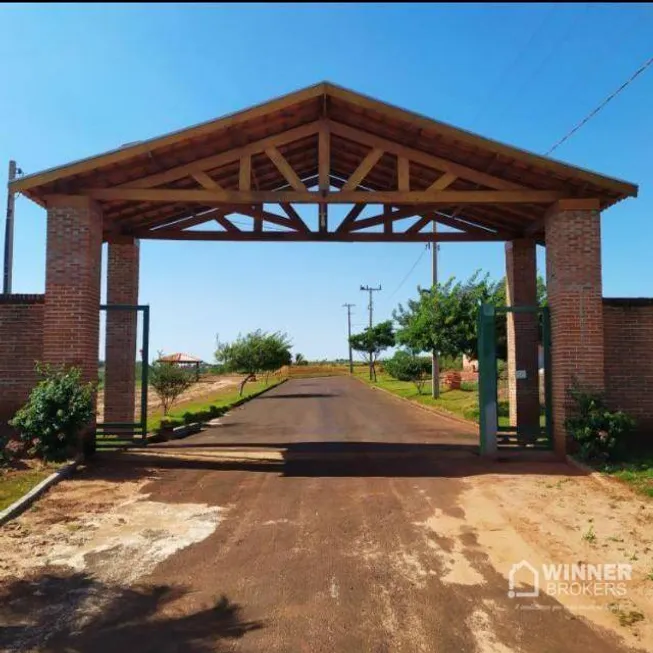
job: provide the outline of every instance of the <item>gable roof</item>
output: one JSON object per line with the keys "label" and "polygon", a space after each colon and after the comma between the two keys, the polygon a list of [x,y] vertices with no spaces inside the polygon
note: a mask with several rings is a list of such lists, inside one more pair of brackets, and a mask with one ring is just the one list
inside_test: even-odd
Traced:
{"label": "gable roof", "polygon": [[[564,192],[565,197],[598,199],[602,210],[627,197],[637,196],[636,185],[509,146],[380,101],[325,81],[239,112],[152,139],[136,142],[115,150],[19,178],[9,185],[45,207],[48,194],[84,194],[86,189],[109,189],[119,187],[182,189],[200,188],[191,171],[205,172],[223,189],[238,189],[238,158],[230,158],[230,153],[249,146],[252,156],[252,179],[257,190],[275,190],[287,186],[287,181],[263,150],[256,150],[256,143],[272,141],[279,135],[289,135],[278,148],[306,187],[318,180],[318,135],[309,128],[320,120],[332,124],[330,151],[330,184],[341,187],[379,139],[388,145],[381,158],[364,179],[367,190],[395,190],[397,182],[396,148],[407,148],[425,160],[411,161],[411,190],[426,190],[443,170],[451,169],[457,177],[447,190],[500,189],[550,190]],[[123,200],[101,201],[108,224],[115,220],[128,232],[132,220],[143,218],[166,221],[189,210],[178,202],[127,202]],[[529,224],[541,219],[546,207],[485,205],[466,208],[464,216],[487,225]],[[440,162],[440,172],[429,165],[432,160]]]}

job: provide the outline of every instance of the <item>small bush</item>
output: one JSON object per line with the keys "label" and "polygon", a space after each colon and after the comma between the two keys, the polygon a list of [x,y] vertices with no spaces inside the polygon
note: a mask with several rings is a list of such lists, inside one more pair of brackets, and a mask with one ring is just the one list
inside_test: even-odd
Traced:
{"label": "small bush", "polygon": [[384,361],[384,369],[394,378],[401,381],[409,381],[415,384],[419,394],[422,394],[425,383],[430,375],[432,367],[432,362],[430,358],[415,356],[409,352],[402,350],[398,350],[392,358]]}
{"label": "small bush", "polygon": [[17,429],[29,455],[39,456],[46,460],[61,460],[66,458],[76,446],[78,438],[82,430],[93,418],[93,400],[94,384],[82,382],[81,371],[76,368],[65,369],[38,365],[37,370],[43,378],[32,391],[27,402],[9,423]]}
{"label": "small bush", "polygon": [[163,409],[164,415],[167,415],[170,409],[179,396],[186,390],[192,386],[196,380],[194,374],[176,365],[164,362],[158,361],[151,365],[149,383],[152,388],[160,399]]}
{"label": "small bush", "polygon": [[635,424],[633,418],[621,411],[610,411],[607,407],[602,396],[595,393],[584,391],[575,386],[570,390],[570,394],[576,405],[576,415],[565,419],[565,427],[569,436],[575,441],[578,447],[577,455],[582,459],[589,461],[606,461],[611,459],[620,440],[633,431]]}
{"label": "small bush", "polygon": [[461,384],[460,389],[466,392],[473,392],[478,390],[478,384],[477,382],[469,381],[462,381]]}

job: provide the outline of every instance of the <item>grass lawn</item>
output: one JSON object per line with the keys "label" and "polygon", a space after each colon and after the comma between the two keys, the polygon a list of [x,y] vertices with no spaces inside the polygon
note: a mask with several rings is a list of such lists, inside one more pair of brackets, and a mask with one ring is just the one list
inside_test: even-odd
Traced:
{"label": "grass lawn", "polygon": [[57,465],[43,465],[38,467],[18,470],[4,470],[0,471],[0,511],[6,508],[51,474],[57,469]]}
{"label": "grass lawn", "polygon": [[648,454],[622,462],[607,464],[600,468],[601,471],[619,480],[624,482],[638,492],[647,496],[653,498],[653,452]]}
{"label": "grass lawn", "polygon": [[[200,399],[186,402],[173,406],[167,417],[169,419],[182,419],[185,413],[195,413],[209,410],[211,406],[221,408],[231,406],[238,401],[258,394],[279,384],[284,379],[270,379],[267,385],[262,381],[250,382],[245,385],[243,396],[240,397],[238,387],[229,387],[210,394]],[[149,415],[147,421],[148,433],[157,430],[160,426],[164,413],[160,409]]]}
{"label": "grass lawn", "polygon": [[355,370],[356,376],[371,385],[375,385],[397,395],[422,404],[431,406],[460,417],[473,421],[478,421],[478,390],[450,390],[442,389],[438,399],[433,399],[430,394],[430,382],[427,382],[423,389],[423,394],[419,394],[415,385],[410,382],[399,381],[386,374],[377,373],[377,384],[369,381],[367,370]]}

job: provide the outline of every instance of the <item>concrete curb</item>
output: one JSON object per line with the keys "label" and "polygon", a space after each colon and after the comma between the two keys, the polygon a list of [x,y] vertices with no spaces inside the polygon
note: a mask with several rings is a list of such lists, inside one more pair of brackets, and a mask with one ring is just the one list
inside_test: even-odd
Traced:
{"label": "concrete curb", "polygon": [[428,406],[395,394],[388,390],[369,384],[362,380],[354,376],[356,380],[373,390],[380,391],[395,399],[425,411],[439,416],[457,423],[471,427],[477,430],[479,429],[479,424],[473,421],[454,415],[443,410]]}
{"label": "concrete curb", "polygon": [[66,465],[49,476],[4,510],[0,512],[0,527],[20,514],[33,504],[40,496],[53,486],[70,476],[83,460],[83,456],[79,456],[72,462]]}

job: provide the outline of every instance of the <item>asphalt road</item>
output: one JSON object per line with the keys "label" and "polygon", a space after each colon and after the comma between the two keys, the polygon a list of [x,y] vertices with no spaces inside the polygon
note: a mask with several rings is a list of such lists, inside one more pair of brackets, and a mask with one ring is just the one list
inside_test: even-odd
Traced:
{"label": "asphalt road", "polygon": [[[487,472],[487,465],[475,455],[476,434],[468,426],[418,410],[349,378],[292,380],[224,417],[221,424],[193,437],[151,450],[180,456],[160,459],[164,473],[144,488],[153,501],[185,504],[204,503],[225,508],[224,520],[211,536],[165,559],[139,586],[123,603],[106,628],[83,632],[69,650],[186,652],[235,651],[258,653],[456,652],[605,653],[623,650],[610,633],[574,616],[548,598],[548,610],[520,611],[508,596],[506,580],[491,563],[472,524],[453,533],[449,523],[465,515],[458,503],[467,478]],[[130,617],[139,616],[136,629],[115,625]]]}

